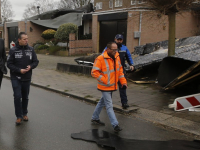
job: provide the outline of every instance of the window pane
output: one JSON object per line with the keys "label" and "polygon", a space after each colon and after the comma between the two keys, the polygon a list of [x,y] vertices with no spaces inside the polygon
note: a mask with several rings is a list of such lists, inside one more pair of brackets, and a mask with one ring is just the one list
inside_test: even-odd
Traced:
{"label": "window pane", "polygon": [[113,8],[113,1],[111,0],[109,2],[109,8]]}

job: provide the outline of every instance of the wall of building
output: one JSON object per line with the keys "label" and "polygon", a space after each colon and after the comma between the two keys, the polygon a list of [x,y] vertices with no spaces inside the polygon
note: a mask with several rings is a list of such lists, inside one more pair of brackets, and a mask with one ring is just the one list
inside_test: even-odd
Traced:
{"label": "wall of building", "polygon": [[[145,45],[143,44],[149,43],[161,41],[169,39],[168,38],[168,20],[167,16],[159,16],[161,15],[157,13],[152,11],[146,11],[138,12],[130,11],[128,17],[128,26],[130,26],[126,29],[129,31],[131,30],[131,32],[128,32],[127,37],[128,40],[129,38],[129,43],[126,44],[132,53],[134,51],[134,47],[139,45],[139,39],[134,38],[134,32],[139,31],[140,23],[140,17],[141,19],[141,32],[140,45]],[[131,40],[133,44],[131,46]]]}
{"label": "wall of building", "polygon": [[9,47],[8,34],[8,30],[5,22],[4,27],[4,34],[3,32],[4,36],[5,44],[5,48],[7,51]]}
{"label": "wall of building", "polygon": [[[22,21],[18,22],[18,33],[22,32],[26,32],[28,36],[29,39],[28,40],[29,45],[32,46],[34,45],[32,44],[38,41],[44,41],[44,40],[41,36],[42,32],[47,29],[47,28],[37,25],[29,21],[25,22],[26,21]],[[5,46],[7,48],[8,48],[10,43],[9,44],[8,33],[8,29],[5,23],[4,30]]]}
{"label": "wall of building", "polygon": [[99,51],[99,28],[98,15],[93,15],[92,24],[92,36],[93,48],[93,52],[98,53]]}
{"label": "wall of building", "polygon": [[75,55],[84,55],[88,53],[92,53],[93,51],[92,47],[93,43],[92,45],[92,40],[76,40],[75,34],[70,34],[69,37],[69,54],[70,56]]}
{"label": "wall of building", "polygon": [[94,3],[94,5],[95,7],[96,8],[96,3],[101,3],[102,1],[102,9],[96,9],[95,10],[95,12],[106,11],[120,9],[128,8],[133,7],[138,7],[146,5],[146,3],[139,3],[137,0],[136,3],[133,5],[131,5],[131,0],[122,0],[122,6],[117,6],[116,8],[115,4],[115,0],[112,0],[112,4],[113,2],[112,6],[114,7],[109,7],[109,1],[111,0],[95,0]]}
{"label": "wall of building", "polygon": [[[134,47],[139,45],[139,40],[138,38],[134,38],[134,32],[139,31],[140,27],[140,18],[141,17],[141,33],[140,45],[144,45],[147,43],[149,43],[161,41],[168,40],[168,17],[165,15],[161,15],[153,11],[133,11],[129,11],[128,13],[127,26],[127,40],[126,45],[130,51],[130,52],[134,52]],[[198,22],[198,18],[193,15],[190,11],[187,11],[176,15],[176,38],[183,38],[197,35],[197,31],[199,31]],[[99,40],[98,23],[98,14],[94,14],[96,15],[93,15],[93,48],[97,53],[98,51]],[[140,15],[140,12],[142,12],[142,16],[141,16]]]}
{"label": "wall of building", "polygon": [[196,16],[194,16],[192,12],[186,12],[184,13],[183,13],[177,16],[176,24],[176,28],[177,32],[176,38],[181,38],[186,37],[200,35],[198,34],[200,29],[198,19],[200,19]]}
{"label": "wall of building", "polygon": [[[141,45],[148,43],[156,42],[161,41],[168,40],[168,17],[164,15],[165,16],[160,16],[160,15],[154,12],[142,12],[141,36]],[[198,29],[198,25],[195,16],[190,13],[192,12],[184,12],[180,15],[181,14],[176,15],[176,38],[183,38],[193,36],[195,36]],[[140,16],[139,12],[129,12],[127,34],[127,45],[131,52],[135,51],[134,50],[134,46],[138,46],[139,44],[139,40],[134,38],[134,33],[135,31],[139,31],[139,21]],[[132,14],[132,18],[131,16],[130,14]]]}
{"label": "wall of building", "polygon": [[44,27],[43,27],[35,24],[29,21],[28,20],[26,24],[24,21],[20,21],[18,24],[18,28],[19,32],[26,32],[28,36],[29,39],[28,40],[29,45],[32,46],[34,45],[32,44],[38,41],[44,41],[44,40],[41,36],[42,32],[48,28]]}

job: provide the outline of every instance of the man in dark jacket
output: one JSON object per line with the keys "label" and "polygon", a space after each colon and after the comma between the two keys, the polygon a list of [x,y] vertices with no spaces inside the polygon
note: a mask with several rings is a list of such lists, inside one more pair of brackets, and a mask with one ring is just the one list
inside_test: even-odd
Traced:
{"label": "man in dark jacket", "polygon": [[[121,63],[123,67],[124,75],[125,73],[125,68],[124,70],[125,65],[125,61],[127,61],[130,66],[130,70],[133,71],[134,69],[133,62],[130,52],[126,46],[122,44],[123,42],[123,35],[121,34],[117,34],[115,37],[115,41],[118,47],[118,52],[120,57]],[[123,109],[127,109],[125,108],[129,107],[128,102],[126,91],[126,88],[122,88],[121,84],[120,83],[119,81],[118,83],[119,87],[119,91],[122,105]]]}
{"label": "man in dark jacket", "polygon": [[[121,34],[117,34],[114,39],[116,44],[117,44],[118,49],[117,53],[118,52],[120,57],[121,63],[123,67],[123,73],[125,74],[126,72],[124,68],[125,66],[125,61],[127,61],[130,66],[130,70],[133,71],[134,69],[133,62],[130,52],[126,46],[122,44],[123,42],[123,35]],[[125,109],[129,107],[128,102],[126,91],[126,88],[121,86],[120,82],[118,82],[119,87],[119,91],[122,105],[123,109]],[[108,48],[106,47],[103,52],[104,54],[104,51]]]}
{"label": "man in dark jacket", "polygon": [[26,33],[24,32],[20,32],[18,36],[18,40],[13,48],[10,49],[9,54],[7,60],[7,66],[10,70],[11,81],[13,89],[14,95],[15,114],[17,118],[16,123],[16,125],[20,125],[23,119],[24,121],[28,121],[27,112],[28,114],[27,106],[28,108],[28,100],[30,85],[32,73],[32,69],[36,68],[39,62],[37,58],[36,54],[33,48],[28,45],[28,37]]}
{"label": "man in dark jacket", "polygon": [[6,56],[4,44],[4,40],[2,39],[0,39],[0,86],[1,88],[2,77],[3,79],[3,74],[7,74],[7,70],[5,66],[6,58]]}

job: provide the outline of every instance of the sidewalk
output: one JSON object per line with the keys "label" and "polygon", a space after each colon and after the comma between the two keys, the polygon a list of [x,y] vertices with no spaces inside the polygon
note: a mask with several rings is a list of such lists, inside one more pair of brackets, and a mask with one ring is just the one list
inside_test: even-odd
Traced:
{"label": "sidewalk", "polygon": [[[182,132],[189,133],[196,136],[200,137],[200,112],[190,112],[187,110],[179,112],[175,112],[173,109],[169,109],[167,105],[173,103],[174,99],[178,97],[178,93],[172,94],[173,93],[160,92],[156,86],[151,84],[135,84],[131,82],[128,82],[128,86],[127,93],[130,107],[126,110],[122,109],[119,95],[119,91],[113,92],[113,103],[114,109],[123,113],[129,113],[135,117],[141,118],[163,126],[178,130]],[[77,98],[81,100],[85,100],[86,102],[95,103],[101,98],[101,92],[97,90],[97,82],[94,78],[87,76],[70,73],[65,73],[59,72],[55,70],[57,63],[62,63],[75,64],[77,63],[73,60],[78,57],[61,57],[45,55],[38,54],[38,58],[40,62],[37,68],[33,70],[32,85],[40,87],[53,91]],[[9,78],[9,72],[5,77]]]}

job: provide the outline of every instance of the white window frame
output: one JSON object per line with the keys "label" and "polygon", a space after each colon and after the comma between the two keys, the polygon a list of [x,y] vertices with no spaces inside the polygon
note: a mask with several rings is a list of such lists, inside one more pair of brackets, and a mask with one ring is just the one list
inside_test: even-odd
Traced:
{"label": "white window frame", "polygon": [[96,10],[98,10],[102,9],[102,2],[97,2],[96,5]]}
{"label": "white window frame", "polygon": [[131,0],[131,5],[136,5],[137,0]]}
{"label": "white window frame", "polygon": [[121,7],[123,4],[123,0],[115,0],[115,7]]}
{"label": "white window frame", "polygon": [[113,8],[113,0],[109,0],[109,8]]}

